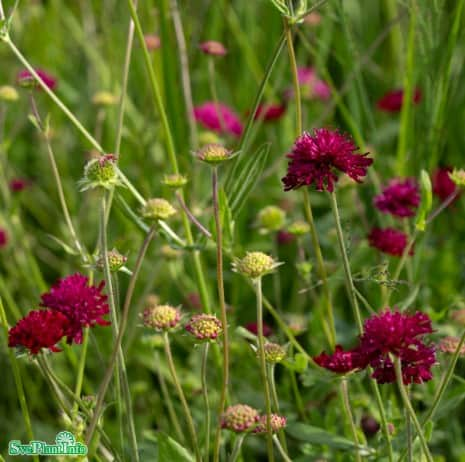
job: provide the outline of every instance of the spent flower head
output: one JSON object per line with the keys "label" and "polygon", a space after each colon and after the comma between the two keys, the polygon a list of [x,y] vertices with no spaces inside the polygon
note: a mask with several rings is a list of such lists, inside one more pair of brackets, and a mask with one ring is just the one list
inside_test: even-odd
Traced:
{"label": "spent flower head", "polygon": [[158,330],[166,331],[175,328],[179,323],[181,315],[179,309],[174,307],[170,305],[158,305],[156,306],[148,307],[144,310],[142,315],[143,321],[144,326]]}
{"label": "spent flower head", "polygon": [[112,154],[105,154],[88,161],[84,169],[84,178],[80,181],[81,191],[101,187],[106,189],[110,189],[117,185],[121,184],[118,178],[116,163],[116,156]]}
{"label": "spent flower head", "polygon": [[165,220],[171,217],[176,213],[176,209],[166,200],[162,198],[153,198],[148,200],[147,200],[146,204],[142,207],[141,214],[144,218],[151,220]]}
{"label": "spent flower head", "polygon": [[268,363],[272,364],[276,364],[282,362],[285,358],[287,354],[286,348],[276,343],[269,342],[264,345],[265,354],[265,358]]}
{"label": "spent flower head", "polygon": [[253,430],[259,420],[259,414],[257,410],[247,405],[241,404],[236,404],[227,408],[223,414],[221,420],[221,427],[237,433],[247,432]]}
{"label": "spent flower head", "polygon": [[255,252],[247,252],[245,256],[241,259],[236,259],[233,264],[233,271],[237,272],[252,279],[257,279],[274,271],[274,270],[283,263],[274,261],[273,257],[261,252],[253,251]]}
{"label": "spent flower head", "polygon": [[216,340],[223,330],[221,322],[216,316],[207,314],[199,314],[192,316],[184,328],[197,339],[200,340]]}
{"label": "spent flower head", "polygon": [[277,231],[281,229],[284,225],[286,217],[285,211],[278,207],[273,205],[270,205],[260,210],[257,217],[257,224],[263,231],[268,232]]}

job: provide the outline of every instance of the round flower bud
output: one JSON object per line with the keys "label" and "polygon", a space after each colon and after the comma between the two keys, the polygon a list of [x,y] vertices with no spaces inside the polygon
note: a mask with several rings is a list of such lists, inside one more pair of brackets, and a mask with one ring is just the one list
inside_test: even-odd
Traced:
{"label": "round flower bud", "polygon": [[203,314],[199,314],[193,316],[186,325],[185,328],[186,330],[199,340],[213,340],[217,338],[222,332],[222,326],[221,322],[217,317],[213,315]]}
{"label": "round flower bud", "polygon": [[465,186],[465,170],[463,169],[454,169],[453,171],[449,173],[450,179],[458,186]]}
{"label": "round flower bud", "polygon": [[143,312],[143,322],[144,326],[155,329],[160,330],[168,330],[173,328],[177,326],[179,322],[180,318],[180,311],[176,308],[169,305],[156,305],[158,306],[150,307],[146,308]]}
{"label": "round flower bud", "polygon": [[231,156],[231,151],[226,148],[220,144],[207,144],[198,151],[197,151],[196,155],[198,159],[204,162],[215,165],[228,160]]}
{"label": "round flower bud", "polygon": [[187,184],[188,180],[186,176],[185,175],[177,174],[168,174],[163,177],[162,183],[168,187],[176,189],[181,188]]}
{"label": "round flower bud", "polygon": [[221,42],[211,40],[201,43],[199,46],[202,52],[208,55],[217,56],[223,56],[227,54],[227,50]]}
{"label": "round flower bud", "polygon": [[266,231],[277,231],[283,227],[285,220],[285,212],[280,208],[276,206],[271,205],[264,208],[258,213],[257,222],[259,227]]}
{"label": "round flower bud", "polygon": [[378,421],[373,417],[369,415],[366,415],[362,417],[361,422],[361,426],[362,430],[366,437],[371,437],[375,435],[379,430],[380,429],[380,425]]}
{"label": "round flower bud", "polygon": [[233,270],[253,279],[256,279],[273,271],[279,264],[270,256],[261,252],[247,252],[244,258],[236,260],[233,264]]}
{"label": "round flower bud", "polygon": [[[458,347],[460,342],[460,339],[456,337],[448,336],[443,338],[442,338],[439,343],[438,347],[441,352],[449,354],[454,354]],[[465,355],[465,345],[462,345],[462,346],[459,353],[460,357]]]}
{"label": "round flower bud", "polygon": [[110,92],[106,91],[100,91],[96,93],[95,93],[92,98],[92,102],[94,105],[103,106],[111,106],[117,104],[118,100],[118,99],[115,95]]}
{"label": "round flower bud", "polygon": [[142,216],[147,219],[156,220],[162,219],[164,220],[169,218],[176,213],[176,209],[166,200],[161,198],[152,198],[147,201],[141,212]]}
{"label": "round flower bud", "polygon": [[[115,249],[107,252],[109,268],[111,272],[117,272],[123,267],[127,260],[127,257],[121,254]],[[102,253],[98,259],[96,263],[97,269],[104,271],[104,256]]]}
{"label": "round flower bud", "polygon": [[17,100],[19,96],[18,97],[18,93],[14,87],[10,86],[0,86],[0,99],[1,101],[12,102]]}
{"label": "round flower bud", "polygon": [[[270,421],[271,433],[275,433],[285,428],[287,421],[285,417],[277,414],[270,414]],[[259,417],[258,423],[252,433],[258,434],[262,434],[267,433],[267,415],[263,415]]]}
{"label": "round flower bud", "polygon": [[310,232],[310,227],[308,223],[302,220],[298,220],[290,224],[288,228],[288,232],[296,236],[298,236],[306,234]]}
{"label": "round flower bud", "polygon": [[113,186],[119,184],[115,162],[117,158],[112,154],[106,154],[89,160],[84,169],[84,178],[81,182],[81,191],[92,188],[101,187],[109,189]]}
{"label": "round flower bud", "polygon": [[286,352],[285,348],[278,344],[269,342],[271,343],[265,343],[264,347],[265,353],[265,357],[266,361],[272,364],[280,363],[286,356]]}
{"label": "round flower bud", "polygon": [[238,433],[246,432],[254,428],[259,419],[259,414],[257,410],[247,405],[237,404],[238,405],[229,406],[221,417],[221,427]]}
{"label": "round flower bud", "polygon": [[454,321],[459,324],[465,326],[465,309],[460,309],[451,313],[451,316]]}

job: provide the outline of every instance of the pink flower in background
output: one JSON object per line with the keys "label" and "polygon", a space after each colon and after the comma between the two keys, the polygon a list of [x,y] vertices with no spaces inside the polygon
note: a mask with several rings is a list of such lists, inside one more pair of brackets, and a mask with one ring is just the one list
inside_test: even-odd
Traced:
{"label": "pink flower in background", "polygon": [[279,230],[276,236],[277,243],[280,245],[286,245],[292,243],[295,239],[295,235],[284,230]]}
{"label": "pink flower in background", "polygon": [[104,280],[98,286],[88,285],[88,277],[77,273],[59,280],[49,291],[41,296],[42,300],[41,306],[49,308],[60,312],[67,316],[71,323],[71,331],[68,335],[68,343],[74,342],[78,344],[82,342],[82,329],[85,327],[93,327],[98,324],[103,326],[111,324],[102,317],[109,313],[109,307],[106,301],[108,297],[102,293],[104,285]]}
{"label": "pink flower in background", "polygon": [[6,247],[7,243],[8,243],[8,235],[5,229],[0,228],[0,249]]}
{"label": "pink flower in background", "polygon": [[199,46],[202,52],[208,55],[217,56],[224,56],[227,54],[227,50],[221,42],[211,40],[201,43]]}
{"label": "pink flower in background", "polygon": [[27,188],[30,184],[30,181],[26,179],[22,178],[15,178],[9,181],[9,187],[12,192],[20,192]]}
{"label": "pink flower in background", "polygon": [[358,148],[349,137],[334,130],[322,129],[315,129],[312,134],[305,132],[296,140],[291,153],[286,156],[290,159],[287,174],[282,180],[285,191],[314,184],[315,188],[320,191],[325,190],[332,192],[334,188],[334,184],[338,179],[337,172],[343,172],[357,182],[361,182],[373,160],[366,157],[368,155],[358,153]]}
{"label": "pink flower in background", "polygon": [[[19,85],[30,88],[40,88],[40,86],[32,75],[29,70],[26,69],[19,72],[17,76],[17,81]],[[34,69],[42,81],[50,90],[54,90],[57,85],[57,79],[45,71],[41,69]]]}
{"label": "pink flower in background", "polygon": [[442,201],[446,200],[449,196],[455,192],[457,187],[455,183],[450,178],[449,174],[453,169],[450,167],[440,167],[433,173],[432,178],[433,193]]}
{"label": "pink flower in background", "polygon": [[388,213],[401,218],[414,216],[417,208],[420,202],[420,195],[418,186],[415,180],[410,178],[404,180],[398,179],[392,179],[379,195],[374,198],[374,204],[381,212]]}
{"label": "pink flower in background", "polygon": [[[381,110],[387,112],[399,112],[402,108],[404,92],[403,89],[396,89],[386,93],[377,103],[377,107]],[[420,89],[416,88],[412,97],[412,101],[415,105],[419,103],[422,99],[422,95]]]}
{"label": "pink flower in background", "polygon": [[[253,322],[246,324],[245,327],[247,330],[255,335],[258,335],[258,325],[256,322]],[[265,323],[263,323],[263,334],[266,338],[272,335],[273,331],[271,327]]]}
{"label": "pink flower in background", "polygon": [[303,98],[312,99],[318,99],[324,101],[328,100],[331,96],[331,90],[328,84],[317,76],[315,69],[312,67],[298,67],[298,77],[299,83],[301,87],[301,93]]}
{"label": "pink flower in background", "polygon": [[153,51],[159,49],[161,45],[161,41],[159,36],[153,34],[149,34],[144,36],[144,40],[148,51]]}
{"label": "pink flower in background", "polygon": [[230,134],[236,137],[240,137],[243,130],[242,124],[237,114],[229,107],[222,103],[218,103],[218,108],[214,102],[205,102],[205,103],[194,108],[194,114],[196,121],[202,124],[206,128],[220,133],[223,132]]}
{"label": "pink flower in background", "polygon": [[[370,246],[380,250],[381,252],[395,256],[402,256],[404,250],[407,245],[407,235],[404,233],[393,228],[382,228],[374,227],[368,236]],[[409,255],[414,255],[413,247],[409,250]]]}
{"label": "pink flower in background", "polygon": [[260,104],[258,107],[256,112],[254,116],[254,120],[262,120],[265,122],[270,122],[278,120],[285,114],[287,108],[285,104],[281,103],[275,104]]}

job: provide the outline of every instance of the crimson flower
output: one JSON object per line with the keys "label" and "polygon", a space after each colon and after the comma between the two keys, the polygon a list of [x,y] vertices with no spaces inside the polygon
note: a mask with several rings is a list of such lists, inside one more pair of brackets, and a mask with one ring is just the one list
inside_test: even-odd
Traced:
{"label": "crimson flower", "polygon": [[216,132],[225,132],[236,137],[240,137],[242,133],[243,129],[242,123],[236,113],[229,107],[222,103],[218,103],[218,107],[214,102],[205,102],[205,103],[194,108],[194,114],[196,121],[200,123],[205,127]]}
{"label": "crimson flower", "polygon": [[314,130],[313,135],[305,131],[296,141],[291,152],[287,156],[290,160],[288,167],[287,175],[282,179],[285,191],[298,188],[305,185],[314,185],[318,191],[326,190],[332,192],[334,188],[334,182],[338,181],[337,171],[343,172],[357,182],[361,182],[373,160],[357,152],[358,148],[349,137],[336,131],[322,128]]}
{"label": "crimson flower", "polygon": [[30,182],[29,180],[22,178],[15,178],[9,181],[9,187],[12,192],[20,192],[27,188],[29,186]]}
{"label": "crimson flower", "polygon": [[432,178],[433,193],[442,201],[446,200],[448,197],[456,191],[456,185],[450,178],[449,174],[453,169],[450,167],[440,167],[433,173]]}
{"label": "crimson flower", "polygon": [[331,355],[329,355],[324,352],[313,358],[318,365],[330,371],[343,374],[360,369],[363,369],[368,365],[365,357],[358,347],[350,350],[345,351],[341,345],[336,345],[335,352]]}
{"label": "crimson flower", "polygon": [[82,327],[93,327],[96,325],[109,325],[110,323],[102,317],[109,313],[109,307],[106,301],[108,297],[101,292],[105,284],[103,280],[98,286],[88,285],[88,278],[81,274],[78,273],[59,280],[49,291],[41,296],[42,301],[41,306],[60,312],[66,316],[70,321],[71,325],[71,329],[67,336],[67,342],[70,343],[73,341],[78,344],[82,342]]}
{"label": "crimson flower", "polygon": [[404,180],[396,179],[392,179],[379,195],[374,198],[374,204],[379,210],[385,213],[389,213],[397,217],[410,217],[415,215],[418,206],[420,202],[420,195],[418,187],[414,179],[410,178]]}
{"label": "crimson flower", "polygon": [[[382,228],[374,227],[368,236],[370,246],[375,248],[384,253],[395,256],[402,256],[408,240],[406,234],[393,228]],[[414,251],[413,247],[409,250],[409,255],[413,255]]]}
{"label": "crimson flower", "polygon": [[[255,322],[251,322],[247,324],[246,323],[245,327],[248,331],[255,335],[258,335],[258,324]],[[273,333],[273,331],[271,327],[265,323],[263,323],[263,334],[266,338],[267,337],[271,336]]]}
{"label": "crimson flower", "polygon": [[[392,112],[390,113],[398,112],[401,110],[403,102],[404,92],[402,89],[397,89],[387,92],[377,103],[377,108],[385,112]],[[421,101],[422,95],[420,89],[416,88],[412,97],[413,104],[417,104]]]}
{"label": "crimson flower", "polygon": [[[17,77],[17,81],[19,85],[27,87],[33,87],[40,88],[39,85],[29,70],[25,69],[18,73]],[[35,71],[44,84],[51,90],[55,89],[57,85],[57,79],[45,71],[41,69],[35,69]]]}
{"label": "crimson flower", "polygon": [[56,345],[70,330],[70,321],[65,315],[57,311],[49,310],[34,310],[28,313],[24,318],[20,319],[14,327],[10,328],[8,336],[8,347],[18,347],[28,349],[30,353],[34,355],[39,353],[42,348],[47,348],[54,352],[62,351]]}
{"label": "crimson flower", "polygon": [[0,228],[0,248],[6,247],[6,246],[8,242],[8,235],[5,229]]}
{"label": "crimson flower", "polygon": [[278,120],[285,114],[287,108],[286,104],[280,103],[273,104],[260,104],[258,107],[256,112],[254,116],[254,120],[262,120],[265,122],[270,122]]}

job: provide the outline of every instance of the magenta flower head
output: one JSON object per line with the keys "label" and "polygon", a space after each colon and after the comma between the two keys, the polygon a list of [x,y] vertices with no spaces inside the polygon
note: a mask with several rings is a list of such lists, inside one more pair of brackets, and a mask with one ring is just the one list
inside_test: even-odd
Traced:
{"label": "magenta flower head", "polygon": [[446,200],[446,199],[456,191],[457,186],[452,180],[449,174],[454,170],[450,167],[443,167],[438,169],[433,173],[432,178],[433,193],[442,201]]}
{"label": "magenta flower head", "polygon": [[184,328],[197,339],[200,340],[213,340],[217,339],[222,332],[222,323],[216,316],[207,314],[197,314],[192,317],[188,322]]}
{"label": "magenta flower head", "polygon": [[[285,428],[287,421],[286,417],[275,414],[271,414],[270,419],[270,425],[272,433],[276,433]],[[253,434],[263,434],[267,433],[267,415],[261,415],[256,426],[253,430]]]}
{"label": "magenta flower head", "polygon": [[208,55],[215,56],[224,56],[227,54],[227,50],[222,43],[217,41],[211,40],[210,40],[200,44],[199,47],[202,52]]}
{"label": "magenta flower head", "polygon": [[[298,67],[298,78],[301,89],[302,97],[308,99],[317,99],[323,101],[328,100],[331,96],[331,90],[328,84],[324,81],[318,78],[316,71],[313,67]],[[288,94],[289,96],[293,96],[293,91],[291,90]]]}
{"label": "magenta flower head", "polygon": [[27,188],[30,184],[30,181],[26,179],[22,178],[15,178],[9,181],[9,187],[12,192],[20,192]]}
{"label": "magenta flower head", "polygon": [[[385,112],[392,112],[390,113],[399,112],[402,108],[403,101],[404,95],[404,91],[401,89],[396,89],[386,93],[377,103],[378,109]],[[421,101],[422,95],[420,89],[416,88],[412,97],[413,104],[417,104]]]}
{"label": "magenta flower head", "polygon": [[0,249],[6,247],[6,246],[8,243],[8,235],[5,229],[0,228]]}
{"label": "magenta flower head", "polygon": [[281,119],[285,113],[287,108],[287,105],[283,103],[273,103],[275,104],[269,103],[271,104],[260,104],[257,109],[254,116],[254,120],[262,120],[265,122],[272,122]]}
{"label": "magenta flower head", "polygon": [[420,195],[418,186],[414,179],[408,178],[404,180],[396,179],[392,179],[379,195],[374,198],[374,205],[381,211],[401,218],[414,216],[417,208],[420,203]]}
{"label": "magenta flower head", "polygon": [[242,133],[243,129],[242,123],[236,113],[229,107],[222,103],[218,103],[218,107],[214,102],[205,102],[205,103],[194,108],[194,115],[197,122],[201,123],[204,127],[219,133],[226,133],[236,137],[240,137]]}
{"label": "magenta flower head", "polygon": [[49,291],[41,296],[42,301],[41,306],[46,307],[64,314],[69,320],[71,324],[71,331],[67,335],[67,341],[69,344],[73,341],[79,345],[82,341],[82,329],[85,327],[93,327],[97,325],[105,326],[111,323],[102,317],[109,313],[109,307],[107,303],[107,296],[101,293],[105,284],[103,280],[98,286],[90,285],[87,277],[79,273],[77,273],[59,280]]}
{"label": "magenta flower head", "polygon": [[436,361],[434,348],[424,343],[424,336],[433,332],[431,320],[428,315],[420,312],[409,314],[393,311],[388,308],[379,315],[374,315],[365,321],[363,333],[360,339],[360,351],[374,369],[373,377],[380,383],[391,383],[395,381],[395,371],[390,355],[397,356],[401,361],[403,380],[405,384],[428,382],[432,377],[431,368]]}
{"label": "magenta flower head", "polygon": [[334,188],[334,184],[338,179],[336,172],[341,171],[359,183],[367,173],[367,169],[372,163],[374,159],[366,158],[367,154],[361,154],[357,152],[358,148],[349,137],[336,131],[322,128],[314,130],[313,134],[305,132],[296,140],[292,150],[287,156],[290,160],[288,167],[287,175],[282,179],[285,191],[314,184],[318,191],[326,190],[332,192]]}
{"label": "magenta flower head", "polygon": [[237,433],[247,432],[254,429],[259,419],[259,414],[257,410],[247,405],[241,404],[236,404],[238,405],[229,406],[225,411],[221,419],[221,427]]}
{"label": "magenta flower head", "polygon": [[29,350],[29,354],[37,355],[44,347],[54,352],[62,351],[56,345],[64,336],[69,334],[71,326],[70,321],[67,316],[58,311],[49,310],[34,310],[28,313],[24,318],[20,319],[14,327],[10,328],[8,338],[8,346],[13,348],[16,347]]}
{"label": "magenta flower head", "polygon": [[[368,236],[370,246],[375,248],[384,253],[394,256],[402,256],[407,244],[408,239],[406,234],[393,228],[382,228],[374,227]],[[413,256],[414,252],[413,245],[408,254]]]}
{"label": "magenta flower head", "polygon": [[331,355],[329,355],[324,352],[313,358],[318,365],[330,371],[341,374],[346,374],[353,371],[364,369],[367,365],[366,359],[358,347],[350,350],[345,351],[341,345],[336,345],[335,352]]}
{"label": "magenta flower head", "polygon": [[[40,89],[39,83],[38,83],[29,70],[25,69],[18,73],[17,78],[17,83],[21,86],[27,88],[36,88]],[[57,82],[56,78],[49,74],[45,71],[41,69],[35,69],[36,73],[37,73],[41,80],[50,90],[54,90],[57,86]]]}

